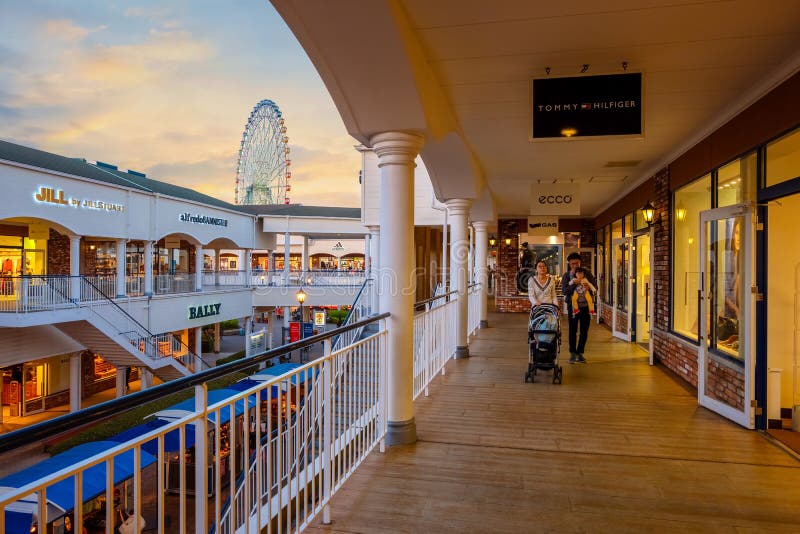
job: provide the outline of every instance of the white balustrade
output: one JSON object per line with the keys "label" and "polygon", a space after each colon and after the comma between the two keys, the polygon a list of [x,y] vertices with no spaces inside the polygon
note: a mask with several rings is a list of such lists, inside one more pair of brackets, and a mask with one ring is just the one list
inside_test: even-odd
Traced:
{"label": "white balustrade", "polygon": [[458,311],[457,292],[452,292],[430,301],[425,310],[414,315],[414,396],[415,400],[423,392],[428,396],[428,385],[439,372],[445,374],[445,364],[455,355],[457,339],[454,325]]}
{"label": "white balustrade", "polygon": [[[20,488],[5,488],[0,495],[0,532],[7,510],[31,512],[52,528],[71,509],[77,532],[88,522],[101,521],[110,526],[114,521],[112,505],[95,518],[83,504],[98,499],[115,503],[115,488],[121,488],[122,504],[136,518],[135,533],[144,528],[157,532],[212,532],[217,533],[256,532],[271,523],[277,532],[301,532],[320,514],[328,518],[331,499],[372,450],[381,443],[386,431],[386,329],[382,326],[378,334],[331,353],[329,341],[323,357],[278,377],[251,376],[253,387],[211,404],[204,386],[195,387],[195,410],[165,410],[154,415],[165,425],[47,475]],[[62,480],[60,507],[48,502],[48,491]],[[82,495],[83,487],[103,487],[100,494]],[[71,489],[72,502],[64,503],[64,488]],[[104,465],[103,473],[91,468]],[[76,476],[85,484],[74,484]]]}
{"label": "white balustrade", "polygon": [[195,278],[194,274],[185,273],[183,274],[177,274],[155,275],[153,278],[153,290],[155,294],[173,294],[194,292],[195,288]]}
{"label": "white balustrade", "polygon": [[479,327],[480,323],[481,303],[480,299],[481,285],[479,284],[474,284],[468,287],[468,320],[467,324],[468,328],[468,335],[472,335]]}

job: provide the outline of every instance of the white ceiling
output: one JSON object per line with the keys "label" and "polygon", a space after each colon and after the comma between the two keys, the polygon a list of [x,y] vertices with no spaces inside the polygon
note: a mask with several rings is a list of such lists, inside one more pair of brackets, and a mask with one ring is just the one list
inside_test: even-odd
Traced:
{"label": "white ceiling", "polygon": [[[720,0],[716,1],[646,0],[574,0],[567,2],[512,0],[403,0],[399,1],[355,0],[335,4],[340,32],[359,31],[362,38],[359,54],[333,39],[325,1],[272,0],[321,72],[351,133],[359,138],[360,124],[377,117],[365,107],[387,104],[379,99],[389,70],[406,93],[410,86],[407,73],[412,71],[424,113],[411,114],[412,105],[404,107],[399,126],[414,127],[409,118],[423,115],[439,129],[454,115],[455,129],[474,158],[494,198],[499,215],[527,215],[530,184],[539,181],[578,181],[582,187],[582,216],[594,216],[715,126],[800,67],[800,0]],[[545,77],[548,66],[552,77],[577,76],[583,64],[590,65],[587,75],[623,72],[622,61],[628,62],[628,71],[644,72],[644,138],[629,139],[576,139],[529,143],[531,116],[531,78]],[[371,96],[359,99],[357,91],[346,86],[348,77]],[[607,167],[612,161],[641,161],[635,167]],[[372,76],[364,63],[380,64],[380,80]],[[350,120],[362,106],[365,113],[357,120]],[[361,68],[351,67],[356,54]],[[432,113],[433,101],[443,112]],[[398,101],[396,84],[391,97]]]}

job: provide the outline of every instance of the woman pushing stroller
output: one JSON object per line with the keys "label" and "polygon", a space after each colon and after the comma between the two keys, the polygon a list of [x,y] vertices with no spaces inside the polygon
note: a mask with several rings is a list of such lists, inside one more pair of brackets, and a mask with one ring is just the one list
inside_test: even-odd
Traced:
{"label": "woman pushing stroller", "polygon": [[559,310],[556,292],[557,281],[547,273],[547,264],[543,261],[539,261],[536,265],[536,274],[528,280],[528,293],[532,306],[529,319],[528,338],[530,352],[528,369],[525,375],[525,381],[533,382],[538,370],[553,370],[553,383],[561,383],[562,377],[562,370],[557,361],[560,345]]}
{"label": "woman pushing stroller", "polygon": [[556,285],[556,281],[548,272],[546,262],[539,260],[536,265],[536,273],[528,279],[528,295],[533,307],[543,304],[552,304],[557,305]]}

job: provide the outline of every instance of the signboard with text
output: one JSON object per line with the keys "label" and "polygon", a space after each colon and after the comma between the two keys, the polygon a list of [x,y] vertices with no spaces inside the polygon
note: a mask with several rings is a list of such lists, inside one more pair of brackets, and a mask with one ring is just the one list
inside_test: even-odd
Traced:
{"label": "signboard with text", "polygon": [[325,326],[326,322],[326,315],[325,311],[315,311],[314,314],[314,325],[320,327]]}
{"label": "signboard with text", "polygon": [[533,216],[550,215],[580,215],[580,192],[578,184],[531,184],[530,209],[529,214]]}
{"label": "signboard with text", "polygon": [[641,136],[643,132],[642,91],[642,73],[623,73],[606,75],[534,79],[532,86],[532,140],[563,138],[575,138],[599,136]]}
{"label": "signboard with text", "polygon": [[290,322],[290,342],[300,341],[300,322]]}
{"label": "signboard with text", "polygon": [[528,225],[527,234],[537,236],[550,236],[558,234],[558,216],[528,216]]}

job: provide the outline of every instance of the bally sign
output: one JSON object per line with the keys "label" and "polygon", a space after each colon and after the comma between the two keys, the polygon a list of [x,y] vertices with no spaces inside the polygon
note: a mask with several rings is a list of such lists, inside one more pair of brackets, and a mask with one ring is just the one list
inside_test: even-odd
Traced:
{"label": "bally sign", "polygon": [[213,304],[208,304],[196,306],[188,306],[188,319],[195,319],[219,315],[220,313],[221,303],[217,303]]}
{"label": "bally sign", "polygon": [[544,217],[532,216],[528,218],[528,227],[527,234],[529,235],[542,236],[551,236],[558,233],[558,217]]}
{"label": "bally sign", "polygon": [[532,184],[531,188],[530,211],[530,215],[580,215],[580,207],[579,186],[576,184]]}

